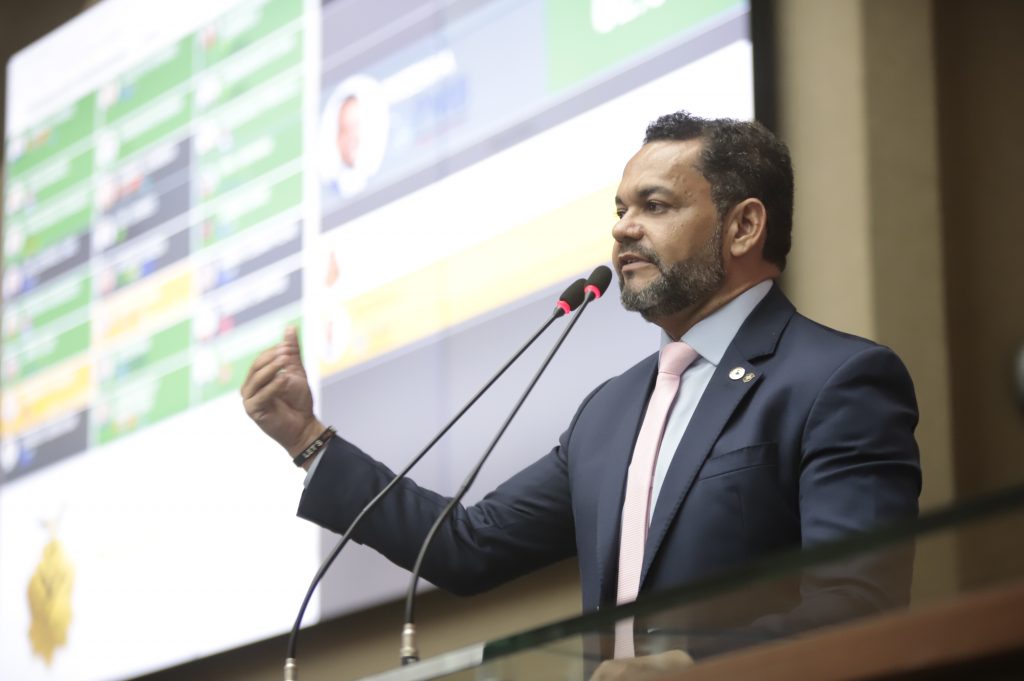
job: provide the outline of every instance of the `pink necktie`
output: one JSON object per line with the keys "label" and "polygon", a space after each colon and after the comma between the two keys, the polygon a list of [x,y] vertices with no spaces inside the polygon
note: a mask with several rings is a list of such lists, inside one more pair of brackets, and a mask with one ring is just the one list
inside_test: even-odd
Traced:
{"label": "pink necktie", "polygon": [[[658,375],[636,443],[628,472],[622,515],[618,572],[617,604],[635,601],[638,593],[647,534],[654,469],[670,410],[678,392],[682,373],[697,357],[696,351],[684,342],[673,342],[663,346],[660,354]],[[615,658],[634,656],[632,619],[619,621],[616,629],[615,646]]]}

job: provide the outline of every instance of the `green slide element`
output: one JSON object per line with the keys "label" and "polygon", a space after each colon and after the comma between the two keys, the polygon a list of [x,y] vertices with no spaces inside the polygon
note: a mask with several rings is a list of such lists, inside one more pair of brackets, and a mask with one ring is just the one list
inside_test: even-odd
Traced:
{"label": "green slide element", "polygon": [[5,365],[4,380],[12,383],[26,378],[87,350],[91,340],[91,323],[87,320],[56,335],[31,345],[19,354],[12,357],[5,357]]}
{"label": "green slide element", "polygon": [[217,201],[212,210],[201,225],[200,245],[204,247],[231,237],[284,211],[299,206],[302,195],[302,179],[301,172],[287,177],[272,184],[265,182],[255,182],[237,190]]}
{"label": "green slide element", "polygon": [[[24,173],[59,154],[91,134],[94,128],[95,94],[89,94],[30,129],[7,140],[6,151],[8,159],[7,167],[9,180],[20,178]],[[13,138],[20,138],[24,145],[24,151],[16,158],[12,157],[12,149],[19,145],[13,144]]]}
{"label": "green slide element", "polygon": [[[241,98],[231,105],[230,110],[206,119],[217,127],[221,134],[229,133],[232,146],[236,148],[249,142],[260,136],[285,126],[301,127],[302,101],[301,81],[294,78],[279,78]],[[226,154],[216,146],[210,151],[200,154],[200,163],[207,163]]]}
{"label": "green slide element", "polygon": [[45,328],[50,323],[87,308],[91,300],[91,277],[86,274],[77,278],[65,279],[18,298],[6,312],[18,321],[9,328],[5,326],[3,339],[6,346],[12,343],[21,335],[21,329],[31,329],[37,332]]}
{"label": "green slide element", "polygon": [[9,227],[10,232],[24,232],[24,242],[19,252],[4,257],[4,264],[21,263],[51,246],[71,236],[76,236],[88,231],[93,212],[92,198],[90,193],[82,191],[64,195],[59,201],[51,203],[23,224],[13,223]]}
{"label": "green slide element", "polygon": [[[165,374],[154,382],[137,382],[113,398],[106,401],[107,405],[102,409],[93,410],[97,420],[95,432],[97,444],[103,444],[187,410],[189,401],[189,368],[185,366]],[[108,414],[102,415],[98,413],[106,409],[110,410]]]}
{"label": "green slide element", "polygon": [[[77,154],[72,155],[60,154],[51,161],[24,175],[21,181],[34,198],[33,211],[43,210],[49,201],[71,187],[90,178],[93,170],[93,151],[91,147],[82,146]],[[22,211],[7,214],[7,220],[16,219],[26,213]]]}
{"label": "green slide element", "polygon": [[233,149],[221,154],[218,158],[205,158],[199,166],[200,175],[203,179],[204,192],[211,192],[203,199],[210,200],[250,183],[266,173],[300,159],[302,152],[302,128],[300,115],[295,115],[291,120],[287,119],[277,122],[276,128],[267,129],[262,135],[245,143],[236,143]]}
{"label": "green slide element", "polygon": [[[264,40],[252,49],[235,56],[200,76],[200,83],[196,91],[197,109],[210,110],[247,93],[285,71],[294,70],[294,79],[302,79],[300,68],[303,55],[303,37],[301,31],[297,28],[283,31]],[[211,94],[207,95],[203,83],[206,78],[213,78],[218,88]]]}
{"label": "green slide element", "polygon": [[[168,47],[118,78],[116,98],[102,114],[97,124],[110,124],[122,120],[129,115],[142,109],[176,87],[189,82],[192,72],[191,37],[187,37]],[[102,112],[103,103],[101,99],[100,107]]]}
{"label": "green slide element", "polygon": [[715,16],[743,6],[743,0],[664,0],[659,6],[652,0],[547,0],[545,9],[547,29],[545,33],[548,56],[547,90],[557,92],[660,46],[672,38],[694,29]]}
{"label": "green slide element", "polygon": [[160,331],[147,338],[142,338],[119,349],[100,360],[101,371],[100,380],[100,390],[108,394],[116,391],[117,387],[126,380],[131,380],[143,372],[161,362],[177,355],[183,355],[182,361],[187,362],[187,354],[190,349],[192,328],[190,320],[184,320]]}
{"label": "green slide element", "polygon": [[121,161],[142,149],[158,142],[165,141],[176,131],[180,129],[184,130],[191,120],[191,98],[187,90],[181,90],[171,95],[155,101],[147,108],[140,111],[137,115],[125,120],[118,128],[120,143],[116,160]]}
{"label": "green slide element", "polygon": [[197,63],[201,66],[213,65],[257,42],[277,29],[299,18],[302,13],[303,0],[265,0],[261,2],[252,2],[229,12],[214,22],[208,29],[196,33]]}

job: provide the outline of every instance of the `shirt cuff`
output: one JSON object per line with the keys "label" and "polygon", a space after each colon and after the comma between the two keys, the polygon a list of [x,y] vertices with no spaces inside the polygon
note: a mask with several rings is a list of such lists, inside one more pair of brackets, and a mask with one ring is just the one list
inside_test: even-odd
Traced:
{"label": "shirt cuff", "polygon": [[326,450],[326,446],[314,459],[308,469],[302,486],[307,487],[311,480]]}

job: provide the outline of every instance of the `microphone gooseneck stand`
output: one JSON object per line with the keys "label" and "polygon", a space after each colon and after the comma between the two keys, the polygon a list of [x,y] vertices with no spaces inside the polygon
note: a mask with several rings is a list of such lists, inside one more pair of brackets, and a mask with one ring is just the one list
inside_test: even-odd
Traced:
{"label": "microphone gooseneck stand", "polygon": [[351,523],[323,563],[312,580],[303,600],[288,640],[287,655],[284,666],[284,681],[297,681],[297,640],[306,609],[317,586],[349,540],[352,534],[369,511],[373,509],[379,502],[423,457],[505,372],[550,326],[556,320],[585,303],[587,281],[579,278],[567,287],[560,297],[552,314],[544,323],[428,443],[379,493],[368,502]]}
{"label": "microphone gooseneck stand", "polygon": [[517,413],[589,303],[601,296],[611,281],[611,273],[607,267],[601,266],[592,273],[585,288],[586,295],[578,310],[558,339],[484,453],[463,482],[459,489],[439,515],[425,537],[413,568],[405,602],[405,622],[402,629],[400,650],[401,664],[406,665],[419,661],[419,656],[415,636],[416,635],[414,613],[415,592],[426,553],[441,526],[468,491],[491,453]]}

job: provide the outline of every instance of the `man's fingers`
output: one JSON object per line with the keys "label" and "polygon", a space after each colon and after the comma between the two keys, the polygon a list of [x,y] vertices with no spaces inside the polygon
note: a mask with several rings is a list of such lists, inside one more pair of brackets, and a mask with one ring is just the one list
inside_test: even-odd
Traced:
{"label": "man's fingers", "polygon": [[242,386],[241,392],[243,399],[248,400],[267,387],[285,367],[285,360],[274,353],[270,359],[257,369],[255,363],[250,371],[250,375]]}
{"label": "man's fingers", "polygon": [[256,358],[251,365],[245,380],[242,387],[252,379],[253,375],[269,363],[273,361],[279,356],[278,345],[275,345],[262,351]]}
{"label": "man's fingers", "polygon": [[[272,402],[282,397],[287,388],[286,375],[281,375],[284,370],[271,364],[255,374],[252,381],[247,386],[249,392],[243,394],[243,404],[247,413],[253,418],[258,420],[259,413],[267,410]],[[274,409],[284,407],[285,402],[280,402]]]}
{"label": "man's fingers", "polygon": [[261,429],[289,451],[296,446],[295,441],[302,439],[310,421],[315,421],[312,411],[312,398],[306,374],[301,362],[296,330],[289,326],[280,342],[260,353],[253,362],[240,390],[244,409],[248,415]]}
{"label": "man's fingers", "polygon": [[259,424],[261,424],[269,413],[267,408],[269,403],[274,397],[269,391],[265,390],[243,400],[243,405],[246,412],[252,420]]}
{"label": "man's fingers", "polygon": [[301,366],[301,355],[298,342],[296,327],[286,327],[282,341],[262,351],[255,359],[250,367],[242,388],[243,397],[250,396],[266,383],[260,380],[258,386],[254,383],[258,380],[254,377],[276,360],[282,360],[286,363]]}
{"label": "man's fingers", "polygon": [[285,329],[281,348],[283,353],[289,356],[294,356],[300,364],[301,362],[301,350],[298,339],[297,330],[295,326],[289,326]]}

